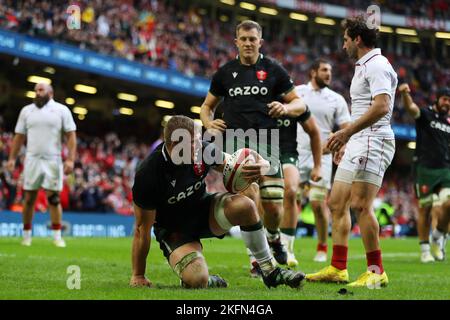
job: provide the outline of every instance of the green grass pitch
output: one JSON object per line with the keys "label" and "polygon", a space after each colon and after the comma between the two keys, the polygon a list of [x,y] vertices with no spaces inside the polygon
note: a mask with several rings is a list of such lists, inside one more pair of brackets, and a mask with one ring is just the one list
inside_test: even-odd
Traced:
{"label": "green grass pitch", "polygon": [[[249,264],[242,240],[232,238],[203,240],[204,252],[211,274],[219,274],[228,281],[229,287],[224,289],[188,290],[180,288],[179,281],[168,265],[156,241],[152,239],[152,247],[147,262],[147,275],[154,284],[154,288],[131,288],[127,286],[130,276],[130,258],[131,238],[112,239],[98,238],[66,238],[67,248],[55,248],[49,239],[34,238],[32,247],[21,247],[19,238],[0,238],[0,299],[90,299],[140,299],[155,300],[159,299],[182,300],[210,299],[219,300],[283,300],[328,299],[339,300],[362,299],[450,299],[450,261],[421,264],[419,260],[419,247],[417,239],[382,239],[382,245],[384,265],[390,280],[389,287],[376,290],[372,290],[365,288],[349,289],[353,294],[339,295],[338,291],[345,285],[306,283],[302,289],[298,290],[285,287],[267,290],[260,279],[254,279],[249,276]],[[296,241],[296,250],[303,272],[314,272],[327,264],[312,262],[316,242],[315,239],[301,238]],[[349,273],[352,281],[365,270],[366,262],[361,239],[351,239],[349,251]],[[66,269],[71,265],[78,265],[81,271],[81,289],[69,290],[66,284],[69,275]]]}

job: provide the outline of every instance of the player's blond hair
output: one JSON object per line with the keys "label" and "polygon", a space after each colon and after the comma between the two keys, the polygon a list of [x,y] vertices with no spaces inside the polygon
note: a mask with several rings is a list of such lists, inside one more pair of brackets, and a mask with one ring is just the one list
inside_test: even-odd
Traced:
{"label": "player's blond hair", "polygon": [[259,37],[260,36],[261,39],[262,35],[262,27],[256,22],[252,20],[245,20],[236,26],[236,37],[238,37],[238,33],[240,29],[242,29],[246,31],[253,29],[256,29],[258,32]]}

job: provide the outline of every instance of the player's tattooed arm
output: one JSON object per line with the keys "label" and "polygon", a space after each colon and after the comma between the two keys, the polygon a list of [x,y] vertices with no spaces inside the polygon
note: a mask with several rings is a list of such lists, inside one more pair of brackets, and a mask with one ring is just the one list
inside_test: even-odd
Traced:
{"label": "player's tattooed arm", "polygon": [[420,115],[420,109],[414,102],[410,94],[411,91],[408,84],[406,83],[402,83],[398,88],[399,92],[401,93],[403,104],[408,113],[415,119],[417,119]]}
{"label": "player's tattooed arm", "polygon": [[130,286],[135,287],[140,287],[144,286],[151,287],[152,283],[145,277],[146,265],[146,261],[150,247],[151,239],[150,232],[155,220],[156,210],[145,210],[134,204],[135,225],[133,242],[132,247],[132,275],[130,281]]}
{"label": "player's tattooed arm", "polygon": [[226,123],[222,119],[218,119],[214,120],[214,115],[217,105],[221,98],[215,96],[209,92],[208,93],[201,107],[200,118],[204,126],[208,130],[218,130],[223,133],[227,128]]}

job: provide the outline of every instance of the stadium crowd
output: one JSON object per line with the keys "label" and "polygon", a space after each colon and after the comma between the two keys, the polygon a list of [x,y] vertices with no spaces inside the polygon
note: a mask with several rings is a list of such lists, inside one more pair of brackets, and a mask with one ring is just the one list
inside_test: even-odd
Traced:
{"label": "stadium crowd", "polygon": [[[102,53],[117,56],[149,65],[177,71],[189,76],[210,77],[215,70],[226,61],[235,56],[236,51],[233,45],[233,22],[223,22],[203,13],[187,2],[170,0],[162,1],[126,0],[94,1],[81,0],[77,2],[81,9],[81,30],[67,30],[66,24],[67,16],[65,2],[43,1],[9,1],[0,2],[0,28],[6,29],[54,41],[66,42]],[[267,30],[263,52],[279,60],[289,72],[297,84],[308,82],[307,71],[309,63],[319,56],[326,57],[334,64],[335,73],[340,77],[335,77],[332,86],[348,100],[349,96],[348,90],[352,75],[353,66],[344,53],[331,38],[318,37],[314,35],[297,37],[291,36],[281,37],[278,32]],[[450,64],[428,57],[424,49],[400,53],[383,48],[384,53],[395,67],[401,81],[406,81],[411,84],[414,100],[421,105],[428,104],[439,86],[450,82]],[[441,0],[415,1],[404,0],[394,2],[378,1],[378,5],[396,12],[423,16],[424,12],[436,16],[449,11],[444,9],[447,3]],[[412,123],[412,119],[406,115],[401,105],[397,104],[393,122],[404,123]],[[355,7],[357,1],[347,0],[338,4]]]}

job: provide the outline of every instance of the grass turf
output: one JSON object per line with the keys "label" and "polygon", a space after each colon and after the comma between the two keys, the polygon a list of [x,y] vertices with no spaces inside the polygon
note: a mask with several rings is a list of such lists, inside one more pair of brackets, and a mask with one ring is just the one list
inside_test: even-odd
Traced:
{"label": "grass turf", "polygon": [[[390,282],[388,287],[376,291],[365,288],[347,288],[352,294],[341,295],[337,292],[346,285],[308,283],[300,290],[283,287],[268,290],[259,279],[249,277],[249,264],[242,240],[232,238],[203,240],[204,252],[211,274],[219,274],[228,281],[229,287],[224,289],[188,290],[180,288],[178,279],[168,265],[156,241],[152,238],[152,246],[147,262],[147,275],[154,284],[154,288],[131,288],[127,286],[130,276],[130,258],[131,238],[66,238],[67,248],[55,248],[50,239],[34,238],[32,247],[21,247],[19,238],[0,238],[0,299],[101,299],[194,300],[198,299],[207,300],[270,300],[325,299],[342,300],[365,299],[424,299],[429,300],[450,299],[450,284],[449,261],[423,264],[419,260],[419,247],[417,239],[382,239],[383,260]],[[328,264],[312,262],[317,240],[303,238],[297,240],[295,246],[301,269],[307,273],[314,272]],[[366,262],[361,239],[352,239],[350,243],[348,268],[351,281],[366,269]],[[67,268],[71,265],[78,265],[81,271],[81,290],[69,290],[66,285],[68,277]]]}

